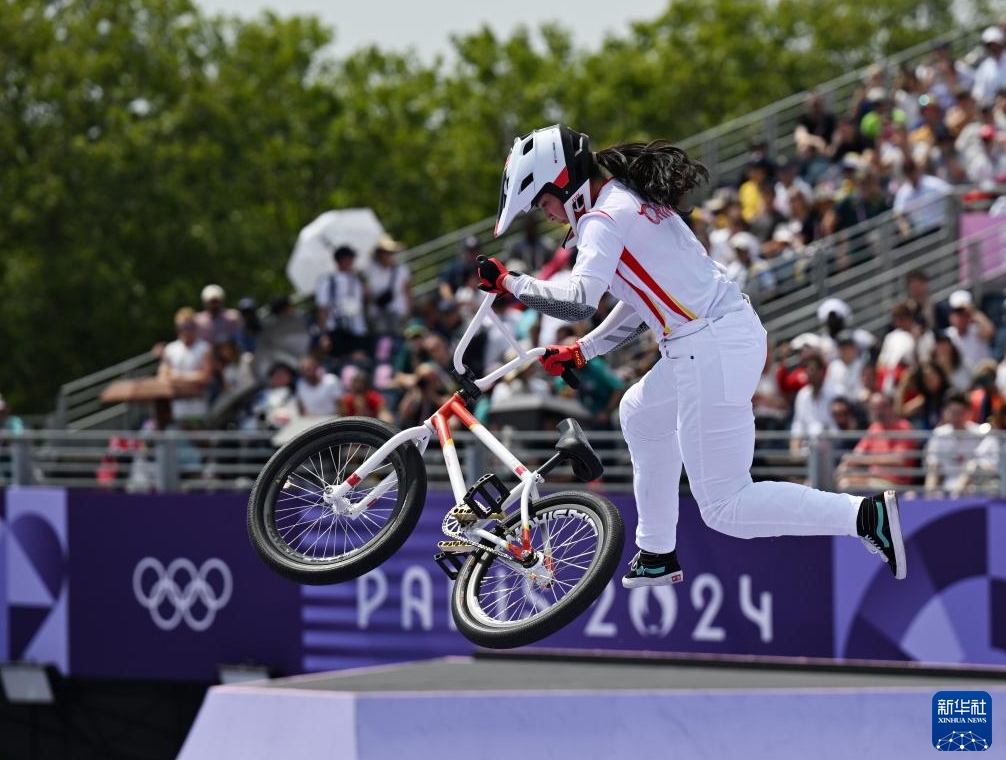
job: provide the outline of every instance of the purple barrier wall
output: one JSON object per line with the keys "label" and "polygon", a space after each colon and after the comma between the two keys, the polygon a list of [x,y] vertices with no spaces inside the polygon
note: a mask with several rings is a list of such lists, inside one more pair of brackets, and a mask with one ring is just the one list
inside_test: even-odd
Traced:
{"label": "purple barrier wall", "polygon": [[[452,628],[448,604],[449,581],[432,559],[448,494],[432,494],[416,532],[396,556],[363,578],[334,587],[300,587],[274,575],[258,560],[245,537],[245,494],[135,495],[53,489],[10,489],[0,495],[0,659],[31,659],[56,663],[66,673],[97,676],[213,680],[218,663],[256,662],[289,674],[472,652],[472,645]],[[904,501],[902,510],[908,548],[909,577],[900,583],[853,538],[785,538],[742,541],[706,529],[693,502],[686,500],[681,512],[679,553],[687,580],[676,587],[624,590],[614,581],[590,610],[541,646],[572,648],[853,658],[1006,665],[1006,557],[996,542],[1006,535],[1006,502],[984,500]],[[626,519],[628,563],[635,520],[631,497],[614,498]]]}

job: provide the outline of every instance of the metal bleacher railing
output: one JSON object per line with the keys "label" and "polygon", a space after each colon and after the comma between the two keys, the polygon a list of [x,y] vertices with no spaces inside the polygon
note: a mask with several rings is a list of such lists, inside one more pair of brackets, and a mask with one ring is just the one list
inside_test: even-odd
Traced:
{"label": "metal bleacher railing", "polygon": [[[104,488],[137,492],[170,492],[229,490],[248,491],[274,449],[268,432],[136,432],[66,431],[44,430],[15,435],[0,432],[0,486],[25,485],[77,488]],[[827,434],[811,437],[801,455],[789,454],[789,433],[762,431],[758,433],[752,476],[757,480],[770,479],[798,482],[825,489],[834,489],[841,442],[859,438],[864,432]],[[631,491],[632,469],[627,449],[618,431],[591,431],[591,440],[606,468],[601,480],[590,484],[590,489],[614,493]],[[525,463],[532,466],[546,460],[553,452],[555,433],[520,431],[508,427],[498,431],[499,438]],[[460,432],[454,439],[469,481],[492,469],[507,483],[513,475],[493,459],[484,459],[484,451],[468,432]],[[897,472],[907,481],[896,490],[933,494],[925,488],[925,447],[930,434],[927,430],[891,435],[915,441],[916,451]],[[963,493],[1006,496],[1006,456],[991,457]],[[430,489],[451,490],[443,458],[434,446],[425,455]],[[1006,431],[988,430],[981,435],[996,439],[1000,453],[1006,440]],[[586,487],[572,480],[560,487]],[[558,487],[559,480],[552,476],[549,482]]]}

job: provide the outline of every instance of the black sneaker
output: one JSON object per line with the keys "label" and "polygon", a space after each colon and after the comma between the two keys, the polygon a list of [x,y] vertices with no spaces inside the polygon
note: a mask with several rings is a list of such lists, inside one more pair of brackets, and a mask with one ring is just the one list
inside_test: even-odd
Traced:
{"label": "black sneaker", "polygon": [[893,490],[862,499],[857,519],[857,532],[864,544],[871,553],[880,554],[890,568],[896,579],[905,579],[907,572],[906,558],[901,528],[899,510],[896,494]]}
{"label": "black sneaker", "polygon": [[675,551],[665,554],[656,554],[640,550],[630,563],[630,570],[622,577],[622,585],[626,588],[633,588],[645,586],[670,585],[681,582],[683,578],[683,573],[677,559]]}

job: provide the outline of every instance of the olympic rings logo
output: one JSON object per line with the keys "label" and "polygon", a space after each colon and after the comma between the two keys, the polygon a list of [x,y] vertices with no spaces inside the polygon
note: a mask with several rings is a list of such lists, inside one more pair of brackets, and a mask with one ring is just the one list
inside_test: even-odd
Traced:
{"label": "olympic rings logo", "polygon": [[233,588],[233,579],[229,567],[219,558],[209,558],[197,569],[194,563],[186,558],[176,558],[166,568],[156,558],[147,556],[140,560],[133,572],[133,591],[138,602],[149,611],[153,622],[160,630],[169,631],[175,629],[183,620],[191,630],[199,632],[207,630],[213,623],[217,614],[230,600]]}

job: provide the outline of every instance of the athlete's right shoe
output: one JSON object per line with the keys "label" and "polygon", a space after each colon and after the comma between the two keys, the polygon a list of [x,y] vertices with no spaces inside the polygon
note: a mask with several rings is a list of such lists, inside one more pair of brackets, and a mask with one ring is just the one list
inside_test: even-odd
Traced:
{"label": "athlete's right shoe", "polygon": [[681,582],[683,578],[683,573],[676,557],[675,551],[665,554],[656,554],[640,550],[630,563],[630,570],[622,577],[622,585],[626,588],[633,588],[647,586],[669,585]]}
{"label": "athlete's right shoe", "polygon": [[891,490],[862,499],[857,518],[857,533],[870,553],[880,554],[890,568],[896,579],[904,579],[907,574],[907,563],[901,528],[898,503],[896,493]]}

